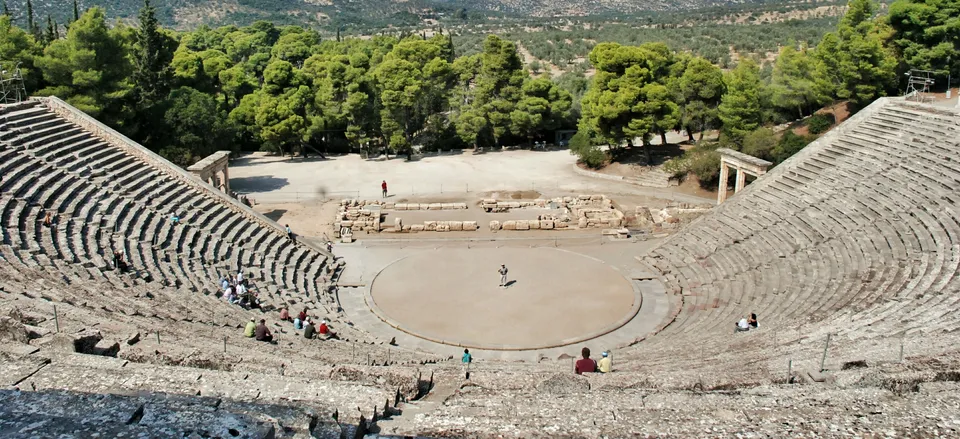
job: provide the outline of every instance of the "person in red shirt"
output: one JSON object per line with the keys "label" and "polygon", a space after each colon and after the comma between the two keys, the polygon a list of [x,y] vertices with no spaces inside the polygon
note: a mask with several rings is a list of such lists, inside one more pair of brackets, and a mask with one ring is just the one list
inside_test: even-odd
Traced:
{"label": "person in red shirt", "polygon": [[387,197],[388,192],[387,188],[387,184],[385,180],[383,180],[381,185],[382,191],[382,197],[385,198]]}
{"label": "person in red shirt", "polygon": [[590,352],[589,348],[585,347],[581,351],[583,359],[578,360],[575,364],[575,373],[578,374],[588,373],[592,373],[596,372],[597,364],[595,360],[589,358],[590,356]]}
{"label": "person in red shirt", "polygon": [[307,308],[304,308],[298,315],[298,317],[302,323],[303,322],[306,321],[307,315]]}
{"label": "person in red shirt", "polygon": [[331,330],[327,324],[326,320],[322,320],[320,325],[317,330],[320,335],[329,339],[337,339],[337,334]]}

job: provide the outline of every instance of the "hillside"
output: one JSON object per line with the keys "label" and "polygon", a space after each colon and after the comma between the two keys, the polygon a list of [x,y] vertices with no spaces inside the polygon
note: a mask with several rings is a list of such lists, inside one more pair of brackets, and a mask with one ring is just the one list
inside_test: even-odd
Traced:
{"label": "hillside", "polygon": [[[294,24],[332,28],[343,26],[348,29],[416,25],[426,19],[437,19],[483,21],[500,17],[565,17],[604,16],[615,17],[629,14],[700,9],[714,7],[734,7],[751,4],[787,4],[791,2],[752,0],[655,0],[651,1],[633,0],[481,0],[475,1],[457,0],[185,0],[153,0],[161,24],[183,29],[194,28],[200,24],[219,25],[230,24],[245,25],[257,20],[268,20],[280,24]],[[80,11],[92,6],[105,7],[108,16],[123,19],[133,19],[143,4],[143,0],[79,0]],[[72,1],[41,0],[34,2],[35,14],[42,23],[48,14],[59,23],[68,22],[72,16]],[[26,3],[7,2],[16,22],[25,22]]]}

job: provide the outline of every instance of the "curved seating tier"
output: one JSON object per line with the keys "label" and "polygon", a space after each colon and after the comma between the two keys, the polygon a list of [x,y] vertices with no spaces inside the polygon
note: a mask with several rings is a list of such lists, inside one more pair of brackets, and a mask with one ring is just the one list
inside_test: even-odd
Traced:
{"label": "curved seating tier", "polygon": [[[262,217],[140,147],[114,133],[102,134],[110,129],[100,126],[90,130],[89,118],[56,99],[49,98],[0,107],[0,224],[3,245],[22,263],[66,270],[78,267],[86,273],[74,281],[99,283],[103,276],[112,277],[117,285],[151,284],[214,297],[218,291],[217,279],[223,275],[235,275],[240,269],[251,279],[263,302],[274,307],[307,305],[336,315],[333,298],[324,293],[322,278],[333,266],[327,253],[304,243],[289,240],[278,226],[265,223]],[[112,253],[122,249],[137,274],[122,276],[110,271]],[[43,219],[47,212],[54,214],[54,226],[43,227]],[[175,211],[182,217],[178,225],[169,220]]]}
{"label": "curved seating tier", "polygon": [[960,113],[896,100],[882,98],[706,215],[662,243],[645,258],[685,300],[675,321],[650,341],[655,345],[681,338],[731,332],[735,321],[753,311],[766,327],[795,328],[804,324],[853,337],[953,330],[960,324],[956,278],[960,259],[960,217],[957,204],[960,181]]}

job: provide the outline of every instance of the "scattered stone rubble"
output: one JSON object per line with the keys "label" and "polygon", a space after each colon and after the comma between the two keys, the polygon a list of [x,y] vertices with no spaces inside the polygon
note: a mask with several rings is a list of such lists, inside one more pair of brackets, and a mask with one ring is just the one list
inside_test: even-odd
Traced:
{"label": "scattered stone rubble", "polygon": [[680,203],[660,208],[642,206],[637,206],[635,210],[637,228],[652,230],[670,230],[678,228],[682,223],[689,222],[710,211],[714,206],[707,204],[700,204]]}
{"label": "scattered stone rubble", "polygon": [[490,222],[489,227],[491,231],[505,230],[535,230],[603,228],[620,229],[625,223],[623,213],[613,205],[612,200],[603,195],[579,195],[527,201],[499,201],[492,199],[483,199],[480,207],[489,212],[506,212],[512,209],[535,208],[545,208],[560,209],[562,213],[542,215],[536,220],[510,220],[502,221],[494,220]]}

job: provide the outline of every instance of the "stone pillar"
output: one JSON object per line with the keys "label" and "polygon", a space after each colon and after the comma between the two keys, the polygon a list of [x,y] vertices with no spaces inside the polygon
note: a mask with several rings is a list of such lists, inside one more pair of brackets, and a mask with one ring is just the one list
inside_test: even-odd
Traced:
{"label": "stone pillar", "polygon": [[721,168],[720,173],[717,205],[722,203],[726,200],[727,185],[729,174],[729,169],[726,163],[721,162]]}
{"label": "stone pillar", "polygon": [[230,192],[229,178],[228,171],[228,166],[225,165],[222,169],[222,175],[223,189],[225,193],[229,194]]}
{"label": "stone pillar", "polygon": [[745,185],[745,181],[746,173],[740,168],[736,168],[736,172],[735,193],[737,193],[743,189]]}

